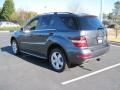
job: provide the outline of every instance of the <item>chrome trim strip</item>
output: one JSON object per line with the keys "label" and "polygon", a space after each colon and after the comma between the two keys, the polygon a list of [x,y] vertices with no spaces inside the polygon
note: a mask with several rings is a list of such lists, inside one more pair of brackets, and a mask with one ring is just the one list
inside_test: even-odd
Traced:
{"label": "chrome trim strip", "polygon": [[37,42],[39,43],[35,42],[36,43],[28,42],[21,42],[19,43],[26,44],[38,44],[45,45],[47,43],[45,42]]}
{"label": "chrome trim strip", "polygon": [[33,56],[39,58],[48,59],[46,57],[35,55],[37,54],[32,54],[24,51],[20,51],[20,52]]}
{"label": "chrome trim strip", "polygon": [[55,29],[44,29],[40,30],[33,30],[32,32],[37,31],[41,31],[52,30],[50,31],[55,30],[57,29]]}

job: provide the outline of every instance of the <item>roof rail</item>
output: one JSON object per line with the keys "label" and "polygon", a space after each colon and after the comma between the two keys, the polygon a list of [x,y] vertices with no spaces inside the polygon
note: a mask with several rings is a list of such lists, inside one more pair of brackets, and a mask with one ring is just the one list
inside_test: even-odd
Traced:
{"label": "roof rail", "polygon": [[47,12],[49,13],[44,13],[41,15],[53,14],[74,14],[70,12]]}
{"label": "roof rail", "polygon": [[72,14],[74,13],[68,12],[54,12],[54,14]]}

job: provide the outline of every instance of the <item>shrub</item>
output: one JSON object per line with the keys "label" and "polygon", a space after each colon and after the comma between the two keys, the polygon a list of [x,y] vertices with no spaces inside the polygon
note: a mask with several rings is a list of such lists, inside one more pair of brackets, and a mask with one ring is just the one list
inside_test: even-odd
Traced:
{"label": "shrub", "polygon": [[21,28],[19,27],[0,27],[0,31],[15,31]]}

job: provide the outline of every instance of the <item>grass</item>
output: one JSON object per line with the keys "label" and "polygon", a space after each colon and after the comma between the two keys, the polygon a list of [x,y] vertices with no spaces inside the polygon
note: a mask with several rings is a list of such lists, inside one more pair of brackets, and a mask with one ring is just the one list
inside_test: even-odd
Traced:
{"label": "grass", "polygon": [[0,27],[0,31],[14,31],[19,29],[21,27]]}
{"label": "grass", "polygon": [[117,37],[117,38],[114,36],[108,36],[108,41],[116,42],[120,42],[120,36]]}

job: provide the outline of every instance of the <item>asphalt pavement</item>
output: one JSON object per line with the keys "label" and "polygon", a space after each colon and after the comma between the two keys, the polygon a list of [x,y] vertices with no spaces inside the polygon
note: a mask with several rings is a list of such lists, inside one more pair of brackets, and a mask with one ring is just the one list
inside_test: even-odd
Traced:
{"label": "asphalt pavement", "polygon": [[10,37],[11,33],[2,33],[4,32],[0,33],[0,90],[120,90],[120,45],[112,43],[109,52],[102,56],[100,61],[94,60],[92,60],[85,64],[81,66],[79,66],[73,67],[61,73],[58,73],[52,70],[49,64],[46,60],[40,59],[29,55],[23,54],[22,54],[19,56],[17,56],[13,55],[10,45]]}

